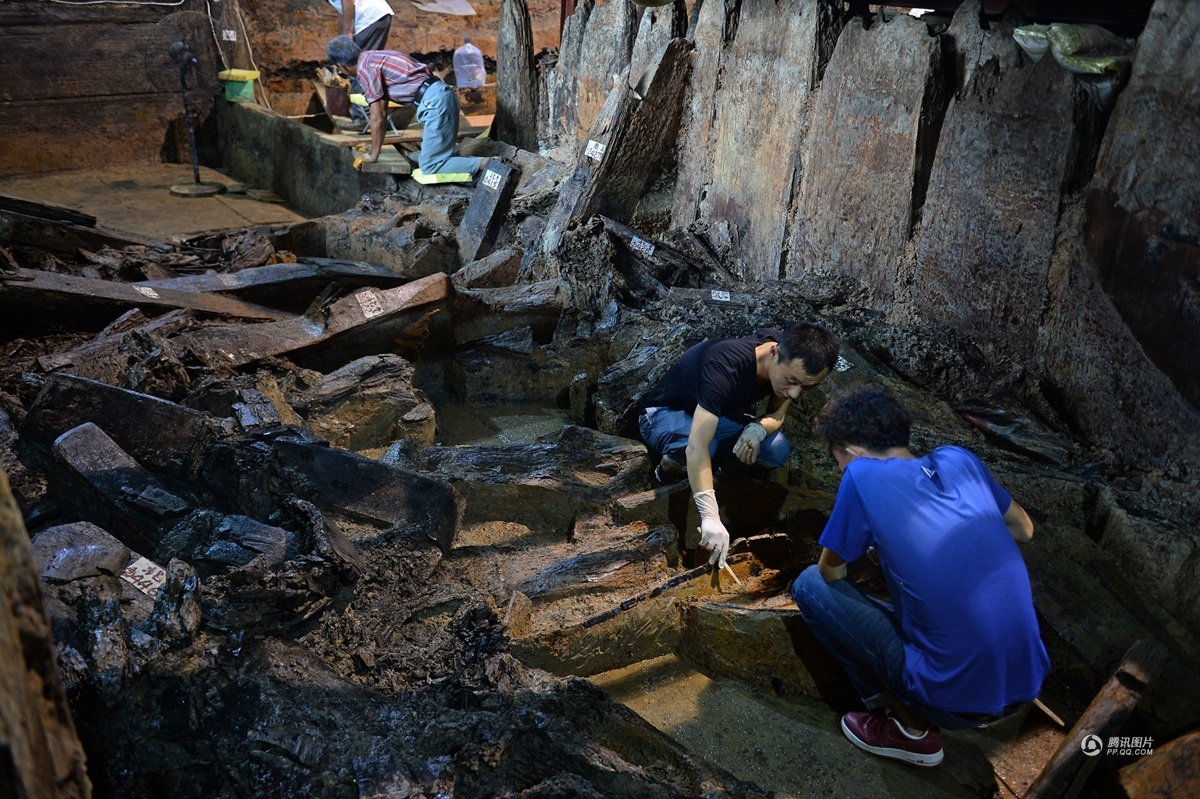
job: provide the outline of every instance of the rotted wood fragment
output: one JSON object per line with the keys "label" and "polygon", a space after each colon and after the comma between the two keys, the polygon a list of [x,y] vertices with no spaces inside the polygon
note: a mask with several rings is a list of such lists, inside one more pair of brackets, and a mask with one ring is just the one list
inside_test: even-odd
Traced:
{"label": "rotted wood fragment", "polygon": [[455,305],[455,338],[459,341],[470,341],[524,327],[531,327],[538,338],[553,331],[563,311],[563,298],[558,280],[555,279],[498,288],[467,289],[458,292]]}
{"label": "rotted wood fragment", "polygon": [[88,799],[92,788],[86,771],[84,753],[77,736],[71,710],[58,672],[55,645],[45,607],[37,567],[20,513],[10,491],[6,475],[0,470],[0,706],[4,722],[0,725],[0,751],[5,752],[5,792],[15,796],[44,797],[48,799]]}
{"label": "rotted wood fragment", "polygon": [[205,314],[254,320],[280,320],[292,318],[290,314],[216,294],[200,294],[169,289],[158,290],[150,287],[26,269],[19,269],[16,275],[0,274],[0,310],[7,318],[35,329],[51,323],[76,329],[102,326],[123,312],[135,307],[165,310],[189,309]]}
{"label": "rotted wood fragment", "polygon": [[1191,732],[1162,745],[1153,744],[1148,746],[1152,751],[1132,764],[1121,769],[1119,775],[1121,785],[1130,799],[1156,799],[1160,797],[1177,797],[1200,796],[1200,732]]}
{"label": "rotted wood fragment", "polygon": [[186,329],[196,321],[189,311],[173,311],[149,321],[138,308],[124,314],[103,330],[92,340],[66,351],[40,356],[37,360],[39,367],[46,372],[64,372],[114,385],[121,385],[129,376],[135,364],[152,358],[156,350],[161,350],[163,339]]}
{"label": "rotted wood fragment", "polygon": [[158,290],[165,289],[196,293],[223,293],[253,300],[292,305],[296,295],[304,295],[308,301],[330,282],[336,282],[346,288],[369,286],[389,288],[409,282],[409,278],[378,262],[322,258],[303,258],[296,262],[252,267],[237,271],[184,276],[160,280],[144,281],[137,284]]}
{"label": "rotted wood fragment", "polygon": [[81,425],[58,437],[51,447],[58,467],[51,470],[52,495],[57,501],[70,508],[83,519],[94,523],[113,534],[133,550],[152,553],[171,524],[190,510],[189,502],[165,489],[157,478],[126,453],[96,425],[89,422]]}
{"label": "rotted wood fragment", "polygon": [[122,449],[139,462],[162,472],[183,476],[195,474],[207,448],[225,433],[220,423],[208,415],[159,398],[68,374],[53,374],[47,378],[21,429],[22,438],[47,446],[61,435],[85,423],[96,423]]}
{"label": "rotted wood fragment", "polygon": [[284,506],[286,496],[297,496],[319,507],[390,528],[391,535],[417,542],[434,542],[446,552],[451,548],[462,516],[458,494],[446,480],[416,473],[297,437],[280,436],[249,439],[214,447],[205,467],[205,481],[221,495],[225,504],[255,518],[267,518]]}
{"label": "rotted wood fragment", "polygon": [[449,279],[443,272],[391,289],[362,289],[325,307],[314,309],[302,316],[285,321],[248,325],[213,325],[172,338],[177,349],[211,368],[226,369],[237,368],[269,357],[287,354],[299,357],[320,355],[318,351],[337,348],[338,367],[359,356],[384,350],[411,349],[415,343],[411,337],[420,335],[428,319],[453,292]]}
{"label": "rotted wood fragment", "polygon": [[426,465],[457,488],[465,500],[464,523],[471,523],[499,519],[518,522],[533,530],[569,532],[578,514],[608,510],[617,499],[645,486],[649,473],[644,445],[572,425],[565,427],[554,442],[525,445],[444,447],[425,450]]}
{"label": "rotted wood fragment", "polygon": [[497,159],[491,159],[486,164],[457,231],[457,240],[461,259],[465,262],[470,262],[488,254],[495,243],[506,215],[520,175],[520,169]]}
{"label": "rotted wood fragment", "polygon": [[1102,750],[1109,740],[1122,726],[1168,659],[1168,650],[1162,642],[1148,637],[1132,645],[1112,676],[1093,699],[1025,795],[1027,799],[1045,799],[1077,796],[1099,760],[1097,746]]}
{"label": "rotted wood fragment", "polygon": [[595,213],[604,186],[615,163],[627,130],[633,98],[632,92],[625,79],[621,78],[611,90],[600,113],[589,131],[588,138],[580,144],[574,173],[561,187],[558,201],[547,222],[543,236],[541,249],[533,246],[526,255],[522,271],[537,281],[556,277],[558,273],[556,254],[566,232]]}
{"label": "rotted wood fragment", "polygon": [[465,265],[450,277],[458,290],[473,288],[493,288],[513,285],[517,279],[521,258],[521,251],[511,248],[503,248]]}

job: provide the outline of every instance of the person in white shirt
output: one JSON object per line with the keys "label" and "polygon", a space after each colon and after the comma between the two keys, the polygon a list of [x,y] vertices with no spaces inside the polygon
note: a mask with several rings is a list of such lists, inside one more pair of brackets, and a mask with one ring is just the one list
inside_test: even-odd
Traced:
{"label": "person in white shirt", "polygon": [[385,49],[393,13],[386,0],[327,0],[339,14],[339,34],[350,36],[362,51]]}

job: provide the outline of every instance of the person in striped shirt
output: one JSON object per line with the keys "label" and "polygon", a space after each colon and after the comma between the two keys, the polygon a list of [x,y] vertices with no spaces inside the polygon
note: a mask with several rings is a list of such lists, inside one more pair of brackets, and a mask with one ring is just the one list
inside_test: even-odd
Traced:
{"label": "person in striped shirt", "polygon": [[424,174],[453,173],[477,174],[483,159],[453,155],[459,125],[459,102],[455,90],[433,76],[430,68],[403,52],[387,50],[363,51],[350,36],[341,35],[331,40],[327,48],[328,59],[346,75],[358,80],[369,107],[371,142],[365,161],[377,161],[383,145],[387,102],[416,106],[418,119],[424,128],[418,164]]}

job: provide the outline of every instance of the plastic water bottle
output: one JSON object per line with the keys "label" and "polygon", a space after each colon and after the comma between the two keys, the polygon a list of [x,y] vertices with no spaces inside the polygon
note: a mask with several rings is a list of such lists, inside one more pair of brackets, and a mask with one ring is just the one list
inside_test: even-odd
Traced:
{"label": "plastic water bottle", "polygon": [[482,52],[472,44],[470,38],[466,38],[463,46],[455,50],[453,57],[453,65],[456,78],[457,86],[466,88],[483,86],[486,81],[486,73]]}

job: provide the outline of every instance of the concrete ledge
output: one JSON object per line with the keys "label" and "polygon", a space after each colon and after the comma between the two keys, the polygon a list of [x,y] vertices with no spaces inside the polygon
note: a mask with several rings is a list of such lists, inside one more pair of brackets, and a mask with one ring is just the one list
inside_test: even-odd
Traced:
{"label": "concrete ledge", "polygon": [[389,175],[361,173],[353,168],[355,150],[323,142],[319,130],[279,115],[259,105],[218,101],[215,111],[217,117],[220,148],[224,171],[238,180],[259,188],[267,188],[285,199],[292,209],[309,216],[319,216],[340,213],[353,207],[364,193],[393,188],[393,178]]}

